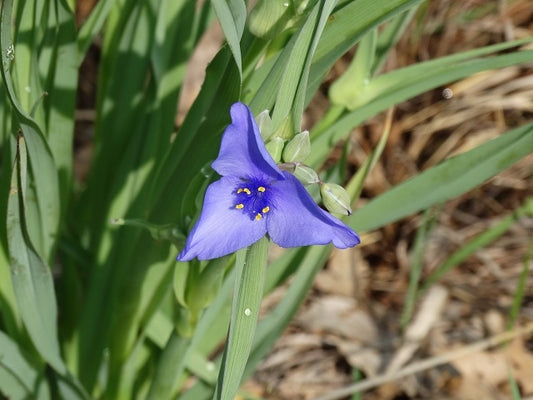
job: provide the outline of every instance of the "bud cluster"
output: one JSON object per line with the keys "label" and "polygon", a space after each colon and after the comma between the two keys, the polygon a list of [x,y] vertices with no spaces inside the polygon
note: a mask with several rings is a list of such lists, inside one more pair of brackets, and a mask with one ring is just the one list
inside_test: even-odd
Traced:
{"label": "bud cluster", "polygon": [[323,182],[316,171],[312,168],[304,163],[311,152],[311,145],[309,131],[304,131],[293,136],[291,140],[286,140],[280,135],[278,131],[274,132],[271,119],[267,110],[265,110],[256,117],[256,121],[267,149],[274,160],[281,169],[291,173],[305,186],[316,184],[320,186],[320,195],[323,203],[327,210],[333,213],[345,215],[351,215],[350,197],[346,190],[339,184]]}

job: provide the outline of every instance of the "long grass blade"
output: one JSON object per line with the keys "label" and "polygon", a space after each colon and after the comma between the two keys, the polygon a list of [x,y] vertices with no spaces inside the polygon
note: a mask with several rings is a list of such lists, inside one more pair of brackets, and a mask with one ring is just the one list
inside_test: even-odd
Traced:
{"label": "long grass blade", "polygon": [[242,57],[241,53],[240,42],[245,26],[247,12],[244,0],[212,0],[212,3],[225,36],[232,53],[240,75],[242,78]]}
{"label": "long grass blade", "polygon": [[9,337],[4,332],[0,331],[0,393],[3,393],[10,398],[17,399],[24,399],[31,398],[36,394],[36,398],[45,400],[50,399],[50,391],[46,381],[42,379],[44,367],[42,364],[38,370],[27,361],[27,355],[23,353],[18,345]]}
{"label": "long grass blade", "polygon": [[457,196],[471,189],[500,172],[533,151],[533,124],[528,124],[512,130],[476,148],[446,161],[395,187],[354,212],[347,220],[350,225],[361,231],[366,231],[380,227],[386,224]]}
{"label": "long grass blade", "polygon": [[15,166],[13,170],[10,193],[8,203],[7,228],[13,286],[22,318],[32,340],[40,354],[61,374],[65,374],[66,370],[60,356],[56,325],[57,317],[57,309],[53,282],[50,269],[34,250],[26,232],[24,208],[27,179],[27,155],[24,137],[19,136],[17,146],[17,154]]}
{"label": "long grass blade", "polygon": [[215,394],[213,398],[218,400],[234,398],[240,385],[252,345],[262,297],[267,263],[266,258],[269,241],[266,237],[251,245],[248,249],[237,252],[236,269],[236,284],[232,308],[231,319],[228,337],[222,361],[222,368],[220,369],[218,383],[215,390]]}

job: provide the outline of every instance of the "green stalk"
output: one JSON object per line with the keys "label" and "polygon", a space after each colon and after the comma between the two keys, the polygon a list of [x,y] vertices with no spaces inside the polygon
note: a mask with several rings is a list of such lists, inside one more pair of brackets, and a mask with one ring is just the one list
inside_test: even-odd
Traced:
{"label": "green stalk", "polygon": [[267,259],[268,239],[264,237],[257,242],[237,253],[236,268],[236,283],[232,307],[231,317],[227,343],[225,348],[221,367],[215,392],[213,399],[219,400],[224,399],[233,399],[237,393],[249,356],[258,319],[260,305],[262,298],[266,273]]}
{"label": "green stalk", "polygon": [[174,329],[161,355],[155,371],[155,375],[149,390],[146,400],[154,400],[171,398],[174,384],[184,371],[187,351],[191,340],[190,338],[181,337]]}

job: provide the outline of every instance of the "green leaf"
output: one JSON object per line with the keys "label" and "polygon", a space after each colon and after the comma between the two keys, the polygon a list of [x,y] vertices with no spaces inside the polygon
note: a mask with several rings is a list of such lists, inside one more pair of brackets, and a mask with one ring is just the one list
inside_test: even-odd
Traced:
{"label": "green leaf", "polygon": [[390,21],[387,22],[383,30],[380,31],[377,43],[375,58],[370,73],[373,76],[378,72],[385,61],[390,51],[400,39],[419,8],[419,4],[416,4],[406,11],[393,17]]}
{"label": "green leaf", "polygon": [[160,357],[156,369],[155,374],[146,399],[149,400],[155,400],[171,398],[174,384],[177,379],[179,379],[185,367],[186,357],[189,347],[191,339],[189,338],[180,337],[174,329]]}
{"label": "green leaf", "polygon": [[284,137],[289,138],[296,132],[299,132],[301,127],[301,119],[304,107],[309,73],[312,59],[329,17],[335,5],[336,1],[328,0],[316,4],[306,19],[298,33],[294,37],[294,47],[288,47],[283,51],[290,51],[279,86],[279,91],[276,98],[276,104],[272,116],[272,120],[274,129],[280,128],[285,120],[289,119],[289,124],[292,129],[292,134]]}
{"label": "green leaf", "polygon": [[27,179],[27,157],[25,139],[21,135],[18,139],[16,161],[12,176],[10,192],[8,202],[7,231],[13,286],[22,319],[35,346],[44,359],[51,364],[58,373],[65,374],[66,369],[61,359],[56,329],[57,311],[52,275],[49,268],[34,250],[26,232],[24,208]]}
{"label": "green leaf", "polygon": [[244,370],[247,363],[255,332],[264,286],[267,261],[267,252],[269,241],[265,236],[247,249],[240,250],[237,254],[236,267],[236,283],[229,332],[217,385],[215,391],[214,399],[230,399],[234,398],[239,388]]}
{"label": "green leaf", "polygon": [[[9,337],[0,330],[0,392],[10,399],[22,399],[36,398],[45,400],[50,399],[50,392],[46,380],[43,380],[42,373],[29,363],[18,345]],[[39,369],[44,369],[42,365]]]}
{"label": "green leaf", "polygon": [[[513,296],[513,299],[509,313],[509,320],[507,326],[511,330],[514,326],[520,313],[521,307],[527,292],[527,282],[530,275],[531,264],[531,260],[533,253],[533,242],[530,241],[530,245],[527,253],[523,261],[523,268],[519,276],[516,290]],[[530,216],[533,216],[533,197],[527,198],[527,200],[530,213]]]}
{"label": "green leaf", "polygon": [[17,151],[15,163],[12,174],[11,185],[8,201],[7,218],[7,234],[13,287],[22,320],[35,347],[41,356],[53,367],[59,378],[58,388],[61,393],[68,393],[68,399],[87,399],[88,397],[75,378],[70,376],[61,357],[57,333],[57,308],[53,280],[50,269],[34,249],[30,239],[25,225],[27,218],[25,211],[25,194],[27,183],[27,155],[24,137],[20,135],[17,142]]}
{"label": "green leaf", "polygon": [[61,1],[50,2],[47,34],[44,39],[43,49],[41,51],[39,61],[46,74],[46,78],[43,84],[47,94],[43,100],[46,123],[45,128],[47,139],[58,173],[62,210],[64,210],[70,194],[72,174],[74,119],[78,74],[76,38],[76,31],[74,15],[68,7]]}
{"label": "green leaf", "polygon": [[212,0],[212,4],[234,58],[240,75],[242,78],[242,58],[240,44],[245,25],[247,12],[244,0]]}
{"label": "green leaf", "polygon": [[115,2],[115,0],[99,0],[96,4],[90,15],[80,28],[77,39],[78,49],[78,65],[82,65],[81,64],[91,44],[96,36],[100,31],[105,21]]}
{"label": "green leaf", "polygon": [[9,70],[9,66],[12,60],[7,56],[8,49],[12,48],[11,28],[12,0],[3,1],[0,25],[0,48],[2,64],[1,73],[6,90],[7,97],[12,105],[15,119],[13,129],[19,128],[23,135],[28,149],[30,169],[28,178],[31,184],[28,188],[35,194],[26,200],[26,213],[30,216],[26,221],[28,232],[34,247],[40,257],[50,263],[52,259],[59,222],[59,209],[60,205],[57,173],[52,155],[42,131],[36,123],[22,108],[15,93]]}
{"label": "green leaf", "polygon": [[285,0],[259,0],[255,5],[250,14],[248,21],[248,25],[251,32],[256,36],[266,39],[272,39],[279,35],[283,31],[290,20],[294,15],[294,9],[290,5],[289,1]]}

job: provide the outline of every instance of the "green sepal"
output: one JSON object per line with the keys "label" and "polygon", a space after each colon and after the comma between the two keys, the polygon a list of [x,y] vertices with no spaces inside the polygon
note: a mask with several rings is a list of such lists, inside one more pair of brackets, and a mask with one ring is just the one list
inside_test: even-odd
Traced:
{"label": "green sepal", "polygon": [[257,124],[262,138],[265,142],[271,137],[273,133],[273,129],[272,120],[269,114],[268,110],[264,110],[254,118]]}
{"label": "green sepal", "polygon": [[295,135],[293,139],[289,142],[288,142],[283,151],[283,160],[286,162],[304,162],[311,153],[311,146],[310,139],[308,130],[303,132]]}
{"label": "green sepal", "polygon": [[269,141],[265,145],[268,151],[276,163],[280,162],[281,160],[283,150],[285,142],[282,138],[278,137],[274,137]]}
{"label": "green sepal", "polygon": [[341,186],[336,184],[330,183],[323,183],[320,188],[321,197],[325,207],[331,212],[334,213],[346,215],[351,215],[350,198],[346,190]]}
{"label": "green sepal", "polygon": [[297,163],[294,170],[293,174],[302,184],[307,185],[315,184],[320,182],[320,179],[316,171],[309,166]]}

